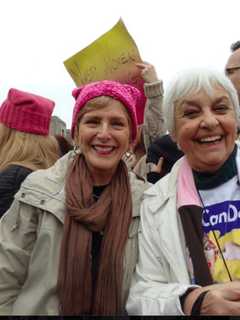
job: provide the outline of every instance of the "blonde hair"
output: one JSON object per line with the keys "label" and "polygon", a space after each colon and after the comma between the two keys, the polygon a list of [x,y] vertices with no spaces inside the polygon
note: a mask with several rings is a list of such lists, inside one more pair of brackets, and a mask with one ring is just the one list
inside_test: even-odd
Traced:
{"label": "blonde hair", "polygon": [[34,171],[38,169],[45,169],[49,167],[54,164],[56,160],[60,157],[60,153],[58,144],[56,140],[53,136],[46,136],[22,132],[6,127],[4,124],[0,123],[0,171],[12,164],[19,165],[26,167]]}
{"label": "blonde hair", "polygon": [[112,99],[113,101],[114,99],[108,96],[98,96],[100,97],[96,97],[88,101],[80,111],[79,110],[78,118],[77,122],[79,126],[79,122],[82,116],[86,113],[94,109],[95,108],[99,109],[103,108],[107,106],[111,103]]}

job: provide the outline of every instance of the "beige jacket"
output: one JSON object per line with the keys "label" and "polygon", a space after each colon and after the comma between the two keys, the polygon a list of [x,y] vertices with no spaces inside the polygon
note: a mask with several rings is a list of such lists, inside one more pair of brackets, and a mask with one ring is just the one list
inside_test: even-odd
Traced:
{"label": "beige jacket", "polygon": [[174,165],[170,173],[161,179],[144,193],[141,208],[141,221],[139,229],[139,259],[132,279],[132,283],[126,306],[127,312],[131,315],[138,315],[159,316],[159,320],[163,315],[184,315],[179,298],[190,288],[197,286],[191,283],[189,271],[185,238],[180,216],[176,206],[177,200],[177,182],[179,170],[182,160],[181,158]]}
{"label": "beige jacket", "polygon": [[[18,193],[11,207],[0,220],[0,315],[58,315],[58,298],[56,292],[60,248],[63,231],[63,226],[65,210],[65,204],[64,181],[67,168],[75,155],[71,152],[58,160],[54,166],[46,170],[39,170],[28,176]],[[136,178],[134,174],[130,173],[130,181],[132,190],[133,206],[133,216],[129,231],[129,236],[126,247],[124,262],[123,296],[126,301],[132,276],[137,260],[138,254],[137,237],[139,221],[140,204],[143,192],[149,185],[145,182]]]}
{"label": "beige jacket", "polygon": [[[144,122],[142,126],[142,132],[145,149],[146,153],[151,143],[158,137],[166,134],[166,125],[165,120],[163,114],[162,106],[163,100],[163,84],[161,80],[150,83],[144,83],[144,89],[145,95],[147,98],[146,106],[144,112]],[[139,159],[135,166],[133,170],[137,175],[147,179],[147,171],[146,154]]]}
{"label": "beige jacket", "polygon": [[161,80],[150,83],[144,83],[144,93],[147,98],[146,105],[144,112],[143,135],[144,143],[146,151],[152,142],[158,137],[162,135],[166,134],[166,124],[164,116],[162,107],[163,101],[163,84]]}

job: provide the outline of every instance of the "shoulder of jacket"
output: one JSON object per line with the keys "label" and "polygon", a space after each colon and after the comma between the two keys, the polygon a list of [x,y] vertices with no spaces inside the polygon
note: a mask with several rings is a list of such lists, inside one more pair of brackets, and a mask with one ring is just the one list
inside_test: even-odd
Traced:
{"label": "shoulder of jacket", "polygon": [[178,173],[180,165],[181,165],[182,159],[179,159],[174,165],[169,173],[148,189],[144,192],[143,199],[150,209],[152,213],[156,213],[168,200],[176,196],[177,180]]}
{"label": "shoulder of jacket", "polygon": [[19,165],[12,164],[0,172],[0,189],[4,191],[8,190],[12,190],[15,193],[19,188],[24,179],[33,171],[29,169]]}
{"label": "shoulder of jacket", "polygon": [[62,221],[64,216],[65,202],[65,178],[67,171],[69,165],[72,160],[72,155],[73,154],[69,153],[61,158],[51,167],[47,169],[43,170],[38,170],[30,174],[24,181],[20,189],[14,197],[19,201],[31,205],[42,210],[48,211],[54,214],[60,218]]}
{"label": "shoulder of jacket", "polygon": [[11,164],[5,168],[4,169],[0,171],[0,175],[3,177],[7,177],[5,178],[12,176],[14,176],[19,172],[24,170],[22,169],[26,169],[25,168],[15,164]]}
{"label": "shoulder of jacket", "polygon": [[27,176],[33,172],[33,170],[29,168],[18,165],[16,169],[16,183],[18,184],[23,182],[27,177]]}
{"label": "shoulder of jacket", "polygon": [[44,193],[48,194],[53,195],[61,189],[64,182],[68,167],[72,160],[72,151],[61,158],[57,160],[54,165],[47,169],[43,169],[37,170],[29,175],[24,181],[22,185],[22,189],[29,189],[40,193]]}

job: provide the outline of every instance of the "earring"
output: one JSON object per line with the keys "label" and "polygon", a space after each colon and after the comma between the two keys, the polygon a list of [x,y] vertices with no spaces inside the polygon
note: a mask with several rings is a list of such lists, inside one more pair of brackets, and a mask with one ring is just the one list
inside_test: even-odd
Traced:
{"label": "earring", "polygon": [[79,155],[81,153],[80,148],[78,145],[74,145],[74,146],[73,150],[75,155]]}
{"label": "earring", "polygon": [[126,152],[125,155],[126,158],[130,158],[133,154],[134,153],[130,150]]}

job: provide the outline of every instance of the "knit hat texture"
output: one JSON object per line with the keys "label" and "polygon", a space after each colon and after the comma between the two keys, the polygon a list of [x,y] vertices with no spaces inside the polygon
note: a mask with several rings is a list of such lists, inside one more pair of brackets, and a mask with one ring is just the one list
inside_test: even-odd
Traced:
{"label": "knit hat texture", "polygon": [[129,113],[131,119],[132,125],[132,133],[131,131],[132,141],[135,140],[137,132],[137,124],[136,109],[141,95],[140,91],[136,88],[130,85],[108,80],[102,80],[104,81],[95,82],[82,86],[73,90],[72,94],[76,101],[73,112],[71,132],[72,138],[74,135],[74,130],[77,123],[78,114],[79,112],[89,100],[101,96],[108,96],[112,98],[121,102],[125,106]]}
{"label": "knit hat texture", "polygon": [[7,99],[3,103],[0,108],[0,122],[4,124],[8,127],[19,131],[24,132],[42,135],[48,135],[51,118],[55,103],[48,99],[34,94],[18,90],[18,89],[11,88],[8,93]]}

